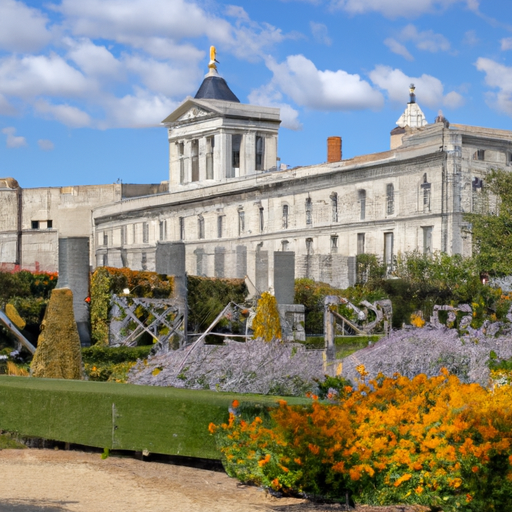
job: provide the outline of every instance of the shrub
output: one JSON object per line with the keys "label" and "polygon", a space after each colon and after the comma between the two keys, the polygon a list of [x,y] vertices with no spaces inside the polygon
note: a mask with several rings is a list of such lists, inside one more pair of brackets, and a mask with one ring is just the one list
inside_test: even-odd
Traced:
{"label": "shrub", "polygon": [[275,339],[282,339],[281,330],[280,318],[276,300],[274,296],[268,292],[264,292],[258,302],[256,310],[256,314],[253,321],[252,326],[254,333],[254,338],[261,338],[268,342]]}
{"label": "shrub", "polygon": [[279,402],[279,407],[270,412],[270,420],[244,415],[241,410],[231,414],[228,422],[218,426],[210,425],[210,431],[216,434],[226,470],[230,476],[290,494],[303,492],[343,500],[348,492],[356,502],[377,505],[402,503],[428,505],[449,512],[458,510],[475,511],[508,509],[512,496],[512,387],[504,386],[492,392],[476,384],[464,384],[444,370],[441,376],[427,378],[424,374],[411,379],[397,375],[392,378],[382,376],[365,383],[365,369],[359,368],[363,379],[357,390],[347,387],[338,404],[331,405],[314,400],[310,406],[290,406],[284,401]]}

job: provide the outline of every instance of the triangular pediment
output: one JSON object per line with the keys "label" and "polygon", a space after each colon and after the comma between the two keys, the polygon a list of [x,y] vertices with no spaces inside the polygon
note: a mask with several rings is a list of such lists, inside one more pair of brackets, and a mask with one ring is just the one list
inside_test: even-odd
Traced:
{"label": "triangular pediment", "polygon": [[208,111],[202,108],[196,107],[192,107],[186,112],[177,119],[177,122],[188,121],[207,116],[207,115],[211,114],[211,111]]}
{"label": "triangular pediment", "polygon": [[162,121],[163,125],[185,122],[191,122],[215,114],[219,114],[216,109],[204,104],[206,102],[189,97],[178,107],[178,108]]}

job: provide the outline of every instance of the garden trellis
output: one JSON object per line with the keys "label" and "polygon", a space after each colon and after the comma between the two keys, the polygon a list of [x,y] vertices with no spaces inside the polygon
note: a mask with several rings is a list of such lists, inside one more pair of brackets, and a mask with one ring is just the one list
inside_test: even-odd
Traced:
{"label": "garden trellis", "polygon": [[158,350],[168,350],[170,339],[177,336],[179,347],[183,346],[186,340],[185,331],[185,312],[177,305],[177,301],[169,299],[141,298],[113,295],[111,305],[110,344],[114,346],[135,346],[139,337],[145,332],[151,336]]}

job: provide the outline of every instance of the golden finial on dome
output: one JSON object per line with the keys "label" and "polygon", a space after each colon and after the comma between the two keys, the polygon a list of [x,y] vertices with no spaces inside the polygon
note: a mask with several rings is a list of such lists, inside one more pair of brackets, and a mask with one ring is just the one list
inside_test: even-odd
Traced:
{"label": "golden finial on dome", "polygon": [[216,58],[216,54],[217,52],[215,46],[211,46],[210,49],[210,61],[208,65],[208,68],[211,70],[215,70],[216,72],[217,68],[216,63],[219,63]]}

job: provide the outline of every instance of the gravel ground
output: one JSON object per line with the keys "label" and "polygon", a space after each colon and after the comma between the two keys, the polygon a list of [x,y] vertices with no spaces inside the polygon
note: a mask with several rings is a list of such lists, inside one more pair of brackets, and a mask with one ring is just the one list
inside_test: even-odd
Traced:
{"label": "gravel ground", "polygon": [[[273,497],[257,487],[242,485],[222,472],[155,462],[145,462],[130,458],[110,457],[104,460],[97,454],[72,451],[38,449],[0,450],[0,512],[207,512],[241,512],[270,511],[303,512],[340,511],[346,508],[338,505],[319,504],[299,499]],[[424,509],[409,507],[357,507],[357,512],[416,512]]]}

